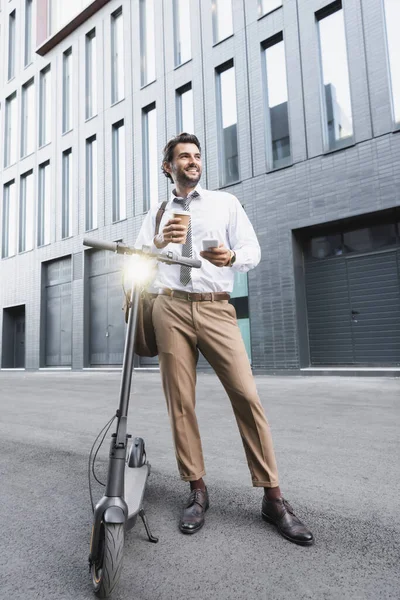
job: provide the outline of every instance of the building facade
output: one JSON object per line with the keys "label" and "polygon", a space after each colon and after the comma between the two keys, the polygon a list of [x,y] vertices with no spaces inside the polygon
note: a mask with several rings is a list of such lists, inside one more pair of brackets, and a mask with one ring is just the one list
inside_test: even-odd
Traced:
{"label": "building facade", "polygon": [[[202,142],[204,169],[202,187],[227,190],[239,198],[254,226],[262,249],[262,263],[245,277],[238,277],[233,301],[254,369],[265,372],[291,372],[338,367],[394,368],[400,365],[400,43],[395,27],[400,18],[400,3],[396,0],[70,0],[0,0],[0,208],[1,238],[0,281],[0,351],[2,368],[93,368],[121,365],[124,331],[120,257],[83,249],[84,236],[133,243],[148,207],[167,198],[171,186],[160,170],[162,149],[169,138],[181,131],[194,132]],[[137,366],[150,367],[157,361],[137,359]]]}

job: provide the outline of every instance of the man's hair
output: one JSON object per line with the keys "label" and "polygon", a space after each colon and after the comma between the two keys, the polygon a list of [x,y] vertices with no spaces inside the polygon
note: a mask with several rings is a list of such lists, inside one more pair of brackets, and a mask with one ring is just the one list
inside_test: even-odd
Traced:
{"label": "man's hair", "polygon": [[161,169],[165,176],[173,182],[171,175],[164,169],[164,162],[170,163],[173,158],[174,148],[180,143],[191,143],[196,145],[201,153],[201,148],[200,143],[197,137],[193,134],[183,132],[168,141],[163,151],[163,159]]}

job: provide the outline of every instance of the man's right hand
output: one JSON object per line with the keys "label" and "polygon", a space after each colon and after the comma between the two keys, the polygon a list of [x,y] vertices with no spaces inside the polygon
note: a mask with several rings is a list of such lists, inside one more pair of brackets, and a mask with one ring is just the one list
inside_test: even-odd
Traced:
{"label": "man's right hand", "polygon": [[154,242],[155,246],[159,249],[163,249],[170,243],[182,244],[185,238],[187,227],[183,225],[180,225],[181,219],[179,218],[175,218],[168,220],[161,233],[154,237]]}

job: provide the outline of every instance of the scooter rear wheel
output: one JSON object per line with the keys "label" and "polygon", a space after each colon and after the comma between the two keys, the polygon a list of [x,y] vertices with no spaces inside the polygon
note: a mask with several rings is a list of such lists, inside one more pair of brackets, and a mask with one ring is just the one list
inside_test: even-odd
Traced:
{"label": "scooter rear wheel", "polygon": [[108,598],[114,590],[119,580],[121,572],[123,559],[124,539],[124,524],[120,524],[102,523],[100,535],[100,550],[98,560],[92,565],[91,570],[93,588],[96,595],[100,598]]}

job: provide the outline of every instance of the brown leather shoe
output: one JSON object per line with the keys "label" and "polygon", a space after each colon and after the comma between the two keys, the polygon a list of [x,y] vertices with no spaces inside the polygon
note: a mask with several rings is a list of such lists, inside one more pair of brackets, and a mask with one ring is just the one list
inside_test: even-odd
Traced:
{"label": "brown leather shoe", "polygon": [[209,500],[207,488],[205,490],[197,489],[192,490],[190,494],[186,505],[183,511],[179,524],[180,531],[187,534],[191,534],[197,532],[204,524],[205,511],[209,508]]}
{"label": "brown leather shoe", "polygon": [[308,546],[314,544],[314,538],[312,532],[295,516],[293,509],[287,501],[283,498],[269,500],[264,496],[262,504],[262,518],[266,521],[272,523],[285,538],[294,543]]}

